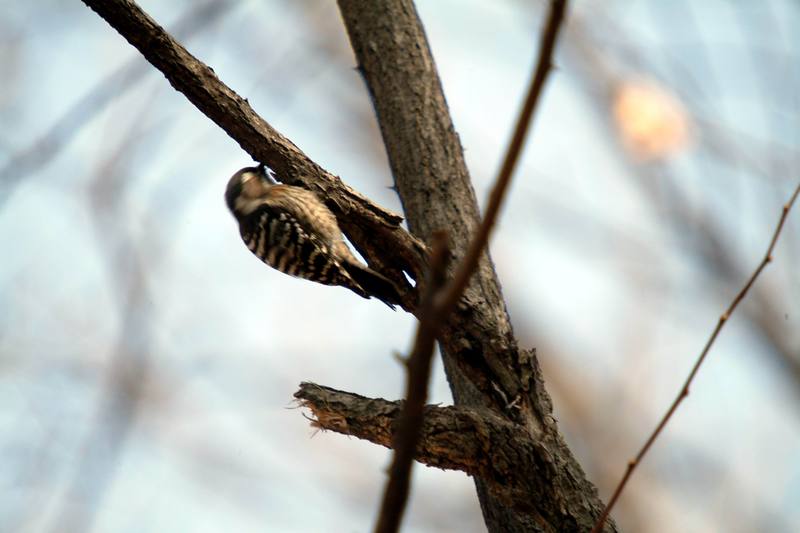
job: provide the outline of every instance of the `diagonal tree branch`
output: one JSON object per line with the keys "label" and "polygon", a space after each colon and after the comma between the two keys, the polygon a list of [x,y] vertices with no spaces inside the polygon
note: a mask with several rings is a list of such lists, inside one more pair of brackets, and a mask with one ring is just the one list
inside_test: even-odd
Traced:
{"label": "diagonal tree branch", "polygon": [[566,0],[553,0],[550,5],[546,26],[542,34],[535,70],[502,165],[491,192],[483,220],[470,243],[463,260],[455,272],[453,281],[444,296],[440,305],[444,313],[448,313],[454,307],[470,280],[487,245],[490,234],[498,217],[498,214],[518,161],[538,102],[542,93],[546,79],[552,67],[552,62],[556,41],[566,8]]}
{"label": "diagonal tree branch", "polygon": [[787,203],[783,205],[780,218],[771,238],[769,245],[761,261],[740,290],[734,297],[728,307],[719,318],[717,324],[707,341],[679,392],[657,425],[643,445],[634,459],[630,460],[624,473],[606,507],[593,528],[591,533],[599,533],[632,474],[666,426],[684,399],[689,395],[690,387],[720,332],[740,303],[747,295],[750,289],[765,268],[773,259],[773,251],[789,213],[800,193],[800,184],[797,185]]}
{"label": "diagonal tree branch", "polygon": [[[478,226],[479,211],[459,139],[451,120],[438,75],[421,23],[411,0],[339,0],[339,6],[358,62],[369,88],[401,201],[412,233],[428,242],[436,229],[448,230],[454,257],[453,265],[460,263]],[[483,405],[488,401],[496,409],[503,411],[517,398],[536,388],[527,378],[536,372],[531,367],[536,364],[523,356],[514,338],[497,278],[488,255],[484,252],[466,290],[462,303],[447,323],[439,340],[445,352],[444,362],[457,402],[469,399]],[[545,393],[542,398],[522,401],[519,410],[531,408],[536,414],[531,420],[540,428],[544,426],[549,409],[539,411],[538,406],[543,405]],[[450,371],[457,366],[459,373]]]}
{"label": "diagonal tree branch", "polygon": [[394,436],[393,443],[394,454],[375,529],[376,533],[393,533],[398,531],[405,508],[410,487],[411,471],[423,420],[435,343],[443,318],[441,310],[437,308],[436,302],[440,291],[446,280],[445,274],[449,252],[446,232],[439,232],[434,235],[431,254],[429,274],[421,298],[417,314],[419,321],[412,351],[407,360],[406,385],[406,397],[399,420],[399,429]]}
{"label": "diagonal tree branch", "polygon": [[[369,263],[388,274],[401,286],[408,288],[402,270],[418,280],[425,263],[426,247],[400,227],[401,217],[374,204],[318,165],[256,113],[245,99],[221,82],[212,69],[193,56],[131,0],[83,0],[85,4],[96,12],[143,54],[146,59],[163,73],[172,86],[183,94],[203,113],[218,125],[255,159],[269,166],[286,182],[306,187],[323,199],[336,215],[343,230]],[[403,305],[408,309],[415,307],[414,294],[406,294]]]}

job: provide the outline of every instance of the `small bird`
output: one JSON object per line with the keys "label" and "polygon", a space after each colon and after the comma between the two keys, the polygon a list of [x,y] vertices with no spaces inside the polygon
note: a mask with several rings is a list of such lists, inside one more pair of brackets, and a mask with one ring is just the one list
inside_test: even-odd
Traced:
{"label": "small bird", "polygon": [[401,303],[397,288],[389,279],[359,262],[348,247],[333,213],[309,190],[275,182],[262,165],[257,167],[246,167],[236,172],[229,180],[225,195],[226,203],[239,224],[240,235],[250,251],[268,265],[286,274],[328,285],[344,286],[364,298],[376,297],[392,308]]}

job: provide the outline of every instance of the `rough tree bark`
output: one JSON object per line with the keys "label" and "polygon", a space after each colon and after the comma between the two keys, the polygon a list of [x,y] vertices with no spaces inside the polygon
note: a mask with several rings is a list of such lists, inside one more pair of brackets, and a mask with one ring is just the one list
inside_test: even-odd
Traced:
{"label": "rough tree bark", "polygon": [[[411,232],[427,241],[434,230],[447,228],[458,263],[480,216],[459,139],[451,121],[435,65],[421,23],[411,0],[338,0],[357,61],[370,90],[397,187]],[[537,503],[535,513],[512,510],[488,488],[480,477],[474,478],[489,531],[585,531],[590,529],[603,506],[593,485],[588,480],[561,437],[551,414],[552,404],[544,387],[535,352],[521,349],[515,339],[495,271],[488,256],[483,259],[467,291],[465,301],[446,326],[440,338],[440,347],[456,404],[489,409],[524,427],[540,446],[540,467],[526,473],[542,482],[527,496]]]}
{"label": "rough tree bark", "polygon": [[[487,255],[482,262],[460,306],[447,323],[439,342],[457,406],[449,416],[439,416],[435,407],[428,408],[432,423],[450,424],[437,430],[454,437],[470,426],[476,439],[462,450],[474,450],[474,458],[446,463],[452,452],[423,437],[420,447],[430,456],[419,458],[432,464],[460,468],[478,476],[476,482],[487,525],[491,532],[550,531],[588,531],[603,508],[600,500],[558,432],[534,351],[521,349],[516,342],[494,270]],[[360,66],[370,88],[397,185],[413,234],[427,240],[435,229],[448,229],[456,260],[461,258],[478,217],[478,210],[458,137],[453,127],[421,23],[410,0],[340,0],[340,7]],[[246,101],[222,83],[210,68],[196,59],[130,0],[83,0],[131,43],[181,92],[255,158],[276,170],[285,181],[312,189],[331,207],[349,238],[370,262],[399,281],[404,270],[420,278],[426,248],[399,226],[400,219],[375,205],[315,163],[253,111]],[[377,428],[394,432],[391,409],[385,405],[366,420],[360,403],[334,401],[334,391],[307,384],[295,395],[313,410],[319,427],[358,435],[384,445],[388,442]],[[415,308],[414,291],[406,291],[405,308]],[[329,391],[326,401],[318,404],[314,391]],[[375,431],[351,430],[372,425]]]}

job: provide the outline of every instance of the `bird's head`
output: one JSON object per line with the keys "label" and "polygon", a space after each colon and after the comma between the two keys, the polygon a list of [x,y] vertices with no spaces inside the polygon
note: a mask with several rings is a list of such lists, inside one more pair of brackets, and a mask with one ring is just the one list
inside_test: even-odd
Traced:
{"label": "bird's head", "polygon": [[227,186],[225,196],[227,205],[234,215],[240,216],[252,213],[266,196],[270,187],[275,184],[268,175],[265,167],[262,165],[257,167],[248,167],[240,169],[230,179]]}

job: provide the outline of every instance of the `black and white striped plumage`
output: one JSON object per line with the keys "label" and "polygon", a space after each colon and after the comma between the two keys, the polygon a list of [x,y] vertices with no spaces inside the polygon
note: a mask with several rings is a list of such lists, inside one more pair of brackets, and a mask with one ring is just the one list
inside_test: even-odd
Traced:
{"label": "black and white striped plumage", "polygon": [[346,245],[334,214],[311,192],[298,187],[274,183],[262,167],[247,167],[236,172],[229,180],[226,192],[226,203],[239,223],[241,237],[251,252],[268,265],[284,273],[324,284],[343,286],[365,298],[375,296],[391,307],[399,303],[399,295],[393,283],[380,274],[361,264]]}

